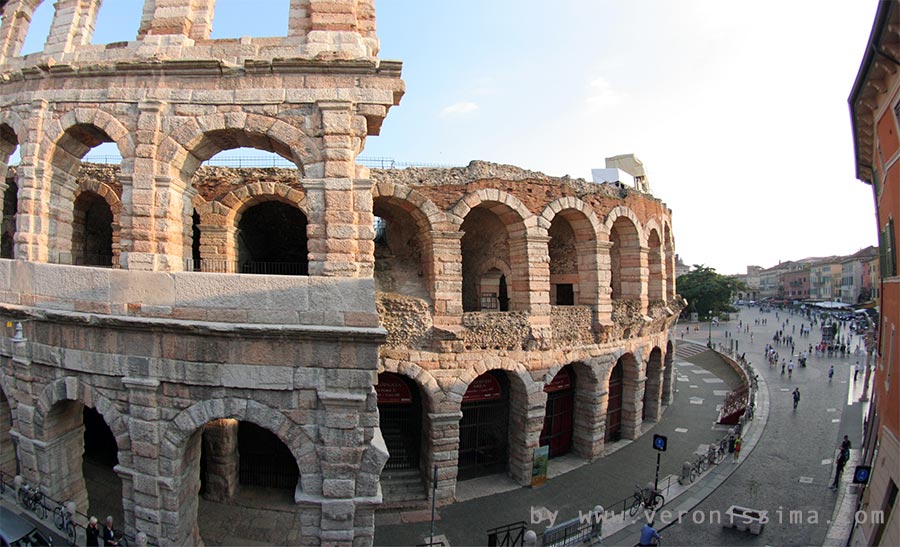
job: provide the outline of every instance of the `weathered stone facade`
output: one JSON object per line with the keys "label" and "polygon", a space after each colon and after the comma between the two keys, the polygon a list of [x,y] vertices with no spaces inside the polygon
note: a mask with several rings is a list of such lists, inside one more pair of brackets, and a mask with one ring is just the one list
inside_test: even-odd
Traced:
{"label": "weathered stone facade", "polygon": [[[5,471],[16,470],[55,499],[75,499],[81,512],[90,510],[80,462],[85,443],[81,409],[93,408],[100,414],[115,438],[126,533],[143,532],[156,545],[201,545],[197,515],[203,461],[206,495],[217,500],[234,493],[234,424],[248,422],[269,430],[293,455],[300,473],[294,493],[297,520],[292,542],[300,544],[359,545],[372,544],[374,509],[381,501],[378,477],[388,455],[379,431],[374,384],[380,346],[385,340],[374,301],[371,181],[354,159],[404,92],[399,62],[379,61],[372,0],[291,0],[288,14],[274,13],[262,2],[254,17],[289,17],[288,37],[210,40],[214,0],[144,0],[140,30],[132,42],[104,45],[90,44],[101,0],[59,0],[43,52],[19,55],[38,0],[11,0],[0,3],[0,193],[13,194],[4,214],[4,258],[0,263],[0,316],[24,323],[24,341],[11,341],[12,331],[0,341],[0,418],[6,416],[0,463]],[[289,204],[303,214],[308,238],[298,277],[233,273],[242,249],[234,243],[241,216],[258,204]],[[273,152],[296,164],[296,168],[254,180],[249,172],[230,185],[197,180],[200,163],[223,150],[247,146]],[[123,160],[113,171],[82,166],[81,158],[101,142],[114,142]],[[20,160],[11,180],[6,177],[9,156],[18,148]],[[216,274],[199,273],[201,259]]]}
{"label": "weathered stone facade", "polygon": [[[100,0],[59,0],[49,40],[41,54],[18,55],[36,0],[8,0],[0,24],[0,189],[7,196],[2,226],[12,260],[0,259],[0,316],[24,324],[24,340],[0,337],[0,423],[13,425],[0,433],[0,470],[19,473],[57,499],[74,499],[84,511],[90,502],[79,458],[85,447],[83,408],[96,409],[115,438],[125,530],[145,533],[155,544],[202,544],[197,518],[201,484],[208,499],[229,500],[239,491],[238,423],[254,424],[274,434],[297,463],[294,544],[371,545],[375,510],[384,500],[382,484],[409,470],[418,480],[412,502],[430,493],[431,468],[438,466],[438,500],[452,501],[461,469],[474,475],[493,470],[527,483],[553,398],[544,388],[570,390],[570,449],[587,460],[602,456],[608,441],[639,436],[644,421],[657,419],[672,395],[672,347],[667,335],[682,305],[674,293],[674,241],[668,207],[648,194],[481,162],[463,168],[371,171],[356,164],[357,155],[404,92],[399,63],[379,60],[371,0],[291,0],[287,38],[209,40],[214,0],[146,0],[137,40],[114,46],[88,45]],[[243,146],[271,151],[295,163],[296,169],[229,169],[200,166],[220,151]],[[471,408],[486,401],[502,414],[502,435],[489,446],[470,446]],[[84,154],[101,142],[115,142],[123,159],[118,167],[82,164]],[[391,403],[412,420],[392,423]],[[380,395],[390,379],[397,388],[392,401]],[[21,161],[7,172],[8,157],[18,147]],[[553,381],[564,368],[568,383]],[[493,460],[477,462],[490,447]]]}

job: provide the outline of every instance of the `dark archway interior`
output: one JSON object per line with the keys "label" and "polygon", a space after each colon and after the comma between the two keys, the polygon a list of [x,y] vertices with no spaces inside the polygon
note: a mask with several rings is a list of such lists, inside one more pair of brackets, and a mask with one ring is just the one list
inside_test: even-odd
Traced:
{"label": "dark archway interior", "polygon": [[271,432],[250,422],[241,421],[238,426],[239,474],[240,485],[258,486],[283,489],[293,492],[297,485],[299,477],[299,471],[295,458],[286,445]]}
{"label": "dark archway interior", "polygon": [[124,514],[122,500],[122,485],[121,480],[113,468],[118,464],[118,449],[115,437],[103,417],[93,408],[84,406],[82,412],[84,431],[84,448],[82,464],[82,470],[88,495],[90,513],[102,521],[108,516],[112,516],[117,527],[121,529],[123,525]]}
{"label": "dark archway interior", "polygon": [[192,216],[192,254],[193,266],[192,271],[202,271],[201,264],[200,243],[201,245],[200,216],[195,209]]}
{"label": "dark archway interior", "polygon": [[75,265],[100,266],[112,266],[113,254],[112,246],[113,230],[113,216],[109,206],[103,198],[91,192],[84,192],[76,198],[74,211],[72,251]]}
{"label": "dark archway interior", "polygon": [[288,275],[308,275],[307,219],[300,210],[282,202],[272,201],[252,206],[244,212],[238,225],[238,256],[241,273]]}
{"label": "dark archway interior", "polygon": [[0,258],[14,258],[14,235],[16,230],[17,200],[18,188],[13,178],[7,178],[7,188],[3,197],[2,222],[2,227],[0,227]]}

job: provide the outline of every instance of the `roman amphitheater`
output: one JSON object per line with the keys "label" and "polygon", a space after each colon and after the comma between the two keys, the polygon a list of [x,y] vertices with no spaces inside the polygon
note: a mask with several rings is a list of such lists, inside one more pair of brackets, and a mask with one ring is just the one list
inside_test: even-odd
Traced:
{"label": "roman amphitheater", "polygon": [[[156,546],[217,543],[204,514],[233,505],[283,522],[285,537],[256,539],[303,545],[370,545],[378,508],[427,506],[434,485],[438,503],[452,503],[459,483],[498,473],[529,485],[535,448],[548,445],[550,455],[595,460],[616,443],[635,438],[662,414],[673,393],[673,347],[668,335],[682,305],[674,290],[674,243],[670,210],[646,191],[616,184],[597,184],[478,161],[461,168],[368,170],[357,162],[368,136],[379,134],[383,119],[404,94],[400,62],[379,59],[372,0],[291,0],[287,37],[210,39],[215,0],[144,0],[140,26],[132,42],[90,44],[101,0],[58,0],[44,51],[20,55],[29,23],[41,0],[0,0],[0,191],[4,195],[0,271],[0,467],[8,484],[15,474],[56,500],[73,500],[82,515],[109,510],[132,538],[142,533]],[[222,150],[252,148],[278,154],[293,168],[223,168],[203,164]],[[115,166],[83,161],[100,143],[114,143],[122,160]]]}

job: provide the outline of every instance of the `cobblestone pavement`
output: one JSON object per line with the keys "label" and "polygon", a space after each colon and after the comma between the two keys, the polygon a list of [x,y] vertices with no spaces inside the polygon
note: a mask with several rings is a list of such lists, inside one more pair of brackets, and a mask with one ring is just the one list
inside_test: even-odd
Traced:
{"label": "cobblestone pavement", "polygon": [[[726,330],[733,334],[740,352],[744,352],[768,384],[771,402],[768,424],[759,445],[735,473],[679,523],[672,525],[662,531],[665,545],[824,545],[839,492],[828,488],[834,476],[836,449],[844,434],[849,435],[855,449],[860,447],[863,417],[867,410],[858,400],[865,376],[864,370],[854,383],[853,366],[858,359],[864,368],[865,353],[829,357],[812,353],[807,368],[795,368],[793,377],[782,376],[780,367],[768,367],[763,356],[765,345],[772,342],[772,335],[787,321],[785,333],[799,332],[801,323],[810,324],[804,316],[773,312],[762,314],[755,308],[744,308],[739,316],[746,326],[748,322],[754,338],[751,342],[749,333],[737,333],[737,321],[727,322],[711,329],[712,342],[727,347],[732,343],[725,336]],[[712,520],[716,510],[723,512],[732,504],[769,511],[769,521],[759,536],[725,527]],[[819,341],[820,330],[814,326],[809,339],[793,334],[797,351]],[[705,340],[710,336],[708,325],[702,325],[700,331],[689,330],[685,339]],[[791,393],[796,386],[801,390],[801,400],[797,411],[792,410]],[[849,465],[844,472],[841,492],[846,492],[851,473]],[[790,347],[776,346],[780,354],[789,357]],[[835,368],[834,378],[829,382],[827,371],[832,364]],[[755,319],[767,318],[767,326],[756,326]],[[860,337],[853,336],[850,347],[854,349]]]}
{"label": "cobblestone pavement", "polygon": [[[608,511],[622,511],[624,499],[631,497],[635,483],[643,484],[654,479],[656,454],[651,445],[653,432],[669,437],[668,451],[661,458],[660,476],[680,474],[683,461],[689,460],[700,445],[716,441],[726,433],[727,428],[715,425],[717,408],[730,388],[738,385],[737,375],[716,356],[701,346],[691,345],[695,350],[689,364],[676,355],[677,395],[659,424],[645,427],[645,434],[636,441],[614,444],[610,455],[556,477],[539,489],[519,488],[458,503],[438,509],[438,520],[435,527],[436,536],[444,535],[451,546],[486,545],[488,529],[524,520],[539,535],[548,525],[549,521],[536,522],[543,507],[555,514],[555,523],[580,516],[579,512],[587,513],[599,503]],[[375,544],[380,546],[421,544],[430,533],[430,511],[404,513],[383,511],[376,516]],[[457,490],[473,490],[472,481],[465,481]],[[664,488],[668,483],[661,481],[668,499],[678,487]],[[504,480],[495,477],[482,480],[493,484],[501,484]],[[622,533],[628,536],[634,533],[626,530]]]}

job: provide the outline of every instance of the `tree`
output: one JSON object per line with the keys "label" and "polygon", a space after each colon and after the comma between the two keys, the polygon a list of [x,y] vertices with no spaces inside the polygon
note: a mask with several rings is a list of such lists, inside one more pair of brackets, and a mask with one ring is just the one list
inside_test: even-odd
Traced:
{"label": "tree", "polygon": [[730,304],[736,291],[747,289],[744,283],[729,277],[718,274],[715,269],[700,265],[694,265],[693,269],[677,278],[676,283],[677,292],[686,299],[687,305],[681,313],[686,316],[693,312],[698,313],[700,320],[708,320],[722,312],[729,312],[738,311]]}

